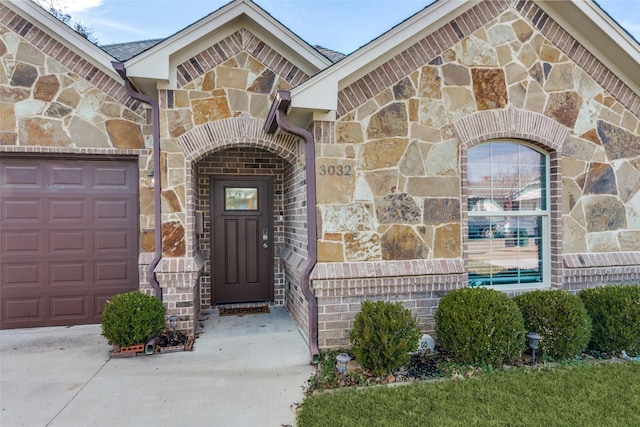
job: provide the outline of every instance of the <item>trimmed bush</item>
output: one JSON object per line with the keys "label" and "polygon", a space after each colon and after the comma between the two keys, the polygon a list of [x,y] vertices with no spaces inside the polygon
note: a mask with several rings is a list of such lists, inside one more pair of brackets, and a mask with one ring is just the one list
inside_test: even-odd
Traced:
{"label": "trimmed bush", "polygon": [[442,347],[457,363],[470,364],[478,366],[490,365],[497,367],[510,362],[517,358],[526,347],[524,339],[525,332],[522,314],[515,303],[504,293],[489,288],[462,288],[450,292],[441,299],[435,315],[437,337]]}
{"label": "trimmed bush", "polygon": [[353,327],[350,333],[350,339],[355,357],[359,364],[377,376],[381,376],[397,369],[409,359],[409,352],[416,351],[419,339],[422,335],[418,327],[417,322],[410,310],[404,308],[401,304],[382,301],[375,302],[365,301],[362,305],[361,310],[356,316]]}
{"label": "trimmed bush", "polygon": [[592,321],[593,327],[589,348],[597,351],[619,355],[622,349],[632,356],[640,356],[640,286],[634,285],[617,285],[615,286],[607,286],[585,289],[578,293]]}
{"label": "trimmed bush", "polygon": [[522,312],[527,330],[536,332],[542,337],[539,347],[540,354],[549,358],[557,360],[577,356],[586,348],[591,336],[591,322],[583,303],[578,296],[561,290],[536,290],[513,298]]}
{"label": "trimmed bush", "polygon": [[164,325],[165,308],[160,300],[153,296],[143,294],[137,291],[127,293],[117,294],[105,305],[102,316],[102,335],[108,339],[109,343],[125,347],[146,342],[163,331]]}

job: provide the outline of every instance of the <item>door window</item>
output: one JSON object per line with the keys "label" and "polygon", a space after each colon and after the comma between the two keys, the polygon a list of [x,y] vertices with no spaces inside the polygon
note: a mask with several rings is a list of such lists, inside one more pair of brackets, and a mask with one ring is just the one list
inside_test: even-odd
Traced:
{"label": "door window", "polygon": [[254,187],[225,187],[225,210],[230,211],[254,211],[258,209],[258,189]]}

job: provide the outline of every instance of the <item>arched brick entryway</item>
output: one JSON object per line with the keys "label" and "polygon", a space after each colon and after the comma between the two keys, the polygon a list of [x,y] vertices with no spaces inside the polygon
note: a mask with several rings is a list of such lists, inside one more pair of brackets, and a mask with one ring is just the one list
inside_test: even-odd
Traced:
{"label": "arched brick entryway", "polygon": [[294,220],[295,216],[292,212],[304,197],[304,193],[300,193],[303,182],[299,175],[303,172],[304,150],[297,137],[288,134],[275,136],[266,134],[262,129],[263,121],[244,115],[206,124],[193,129],[178,138],[178,143],[184,152],[187,189],[186,194],[186,237],[187,255],[201,254],[203,259],[203,271],[199,281],[202,309],[213,306],[212,295],[213,280],[211,260],[212,240],[210,188],[212,177],[224,175],[252,176],[270,176],[273,183],[273,237],[274,241],[273,304],[280,305],[285,304],[285,274],[281,259],[282,253],[287,251],[287,243],[297,239],[285,236],[304,234],[304,230],[298,230],[300,222]]}

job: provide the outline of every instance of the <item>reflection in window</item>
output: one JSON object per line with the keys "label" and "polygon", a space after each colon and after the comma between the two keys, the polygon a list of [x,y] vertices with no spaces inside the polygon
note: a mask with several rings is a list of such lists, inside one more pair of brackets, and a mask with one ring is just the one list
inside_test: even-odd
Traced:
{"label": "reflection in window", "polygon": [[225,190],[225,210],[258,210],[258,190],[254,187],[249,188],[227,187]]}
{"label": "reflection in window", "polygon": [[542,283],[544,275],[544,243],[543,238],[548,217],[547,198],[547,156],[525,145],[509,142],[497,142],[480,145],[469,150],[468,155],[468,226],[469,286],[512,284]]}

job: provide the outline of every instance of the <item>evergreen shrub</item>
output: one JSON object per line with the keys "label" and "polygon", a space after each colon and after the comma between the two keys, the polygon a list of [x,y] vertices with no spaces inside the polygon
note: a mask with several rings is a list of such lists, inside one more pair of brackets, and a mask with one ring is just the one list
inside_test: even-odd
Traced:
{"label": "evergreen shrub", "polygon": [[538,333],[542,338],[539,344],[538,354],[554,360],[567,359],[578,355],[586,348],[591,336],[591,322],[583,303],[577,295],[562,290],[538,290],[515,296],[514,300],[518,305],[523,315],[526,329]]}
{"label": "evergreen shrub", "polygon": [[377,376],[381,376],[398,369],[409,359],[409,353],[417,350],[418,342],[422,335],[420,331],[416,320],[409,309],[405,309],[401,304],[382,301],[373,302],[369,301],[363,301],[361,310],[356,316],[353,327],[350,333],[350,340],[356,361],[363,367]]}
{"label": "evergreen shrub", "polygon": [[593,329],[588,348],[596,351],[619,355],[623,349],[631,356],[640,356],[640,285],[615,285],[590,288],[581,291],[577,294],[583,302],[592,321]]}
{"label": "evergreen shrub", "polygon": [[102,334],[110,343],[124,347],[147,342],[152,338],[163,331],[165,322],[164,318],[166,309],[158,298],[136,291],[127,293],[117,294],[105,305],[102,316]]}
{"label": "evergreen shrub", "polygon": [[441,299],[435,315],[437,337],[442,348],[458,363],[480,366],[490,365],[496,367],[500,366],[504,363],[509,363],[518,357],[525,348],[524,336],[525,332],[522,314],[515,303],[504,293],[489,288],[462,288],[450,292]]}

